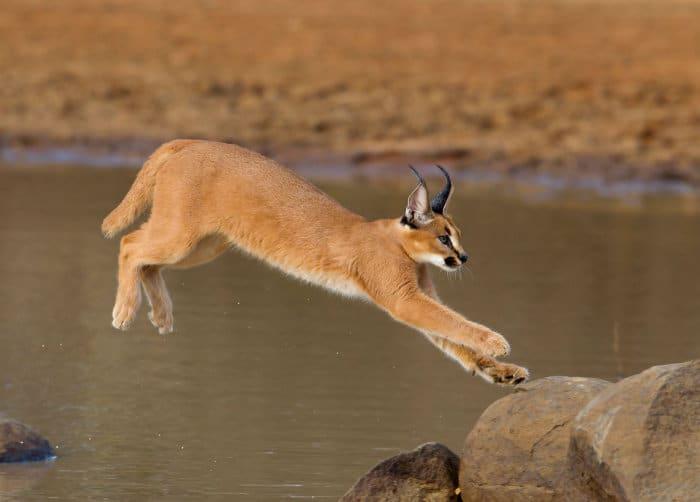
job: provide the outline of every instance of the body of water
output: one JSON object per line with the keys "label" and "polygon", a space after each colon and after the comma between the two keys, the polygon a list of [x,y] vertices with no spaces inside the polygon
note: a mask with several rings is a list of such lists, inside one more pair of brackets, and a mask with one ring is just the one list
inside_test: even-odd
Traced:
{"label": "body of water", "polygon": [[[126,192],[135,174],[131,169],[49,168],[0,168],[0,411],[35,427],[57,445],[58,459],[47,464],[0,467],[0,499],[108,500],[337,498],[379,460],[427,441],[443,442],[459,454],[465,437],[483,409],[508,392],[465,373],[409,328],[399,325],[371,305],[342,298],[285,277],[266,266],[232,251],[204,267],[164,274],[175,303],[175,333],[160,337],[147,320],[145,304],[131,329],[124,334],[110,327],[115,288],[118,242],[102,239],[99,223]],[[617,379],[656,365],[700,357],[700,216],[677,199],[658,201],[651,195],[633,205],[608,201],[530,201],[486,190],[463,190],[460,185],[450,207],[462,229],[472,271],[450,276],[434,270],[442,298],[456,310],[503,333],[513,346],[511,360],[528,367],[534,378],[561,374]],[[368,217],[401,216],[411,180],[407,172],[405,185],[332,181],[322,187],[347,206]]]}

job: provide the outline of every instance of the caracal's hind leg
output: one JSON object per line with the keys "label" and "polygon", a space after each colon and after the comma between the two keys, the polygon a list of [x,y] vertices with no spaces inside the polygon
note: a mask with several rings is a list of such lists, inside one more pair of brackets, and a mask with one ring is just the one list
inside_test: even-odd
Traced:
{"label": "caracal's hind leg", "polygon": [[[122,240],[119,263],[119,283],[115,305],[113,312],[113,327],[120,329],[127,329],[135,316],[141,301],[139,283],[142,269],[147,266],[175,264],[189,254],[199,239],[187,233],[173,233],[169,235],[155,236],[145,227],[126,236]],[[149,282],[149,286],[154,284]]]}
{"label": "caracal's hind leg", "polygon": [[[141,277],[145,292],[151,306],[149,318],[153,325],[158,329],[160,334],[166,334],[173,331],[174,318],[172,302],[162,275],[162,270],[165,265],[146,265],[141,268]],[[176,262],[168,264],[169,267],[181,269],[194,267],[211,261],[227,250],[229,246],[228,242],[223,236],[211,235],[201,239],[192,249],[189,253]]]}
{"label": "caracal's hind leg", "polygon": [[171,268],[182,269],[186,269],[205,264],[215,259],[224,252],[229,249],[230,245],[228,239],[222,235],[216,234],[210,234],[200,240],[190,253],[177,262],[170,265]]}
{"label": "caracal's hind leg", "polygon": [[150,305],[150,310],[148,315],[151,322],[158,330],[160,334],[166,334],[172,332],[174,323],[172,302],[164,280],[162,276],[162,265],[147,265],[141,268],[141,278],[144,289]]}
{"label": "caracal's hind leg", "polygon": [[143,237],[144,233],[142,228],[122,237],[120,244],[118,279],[118,288],[115,303],[112,314],[113,322],[113,326],[118,329],[127,329],[136,312],[140,306],[141,300],[141,294],[139,280],[138,268],[133,266],[133,259],[135,251]]}

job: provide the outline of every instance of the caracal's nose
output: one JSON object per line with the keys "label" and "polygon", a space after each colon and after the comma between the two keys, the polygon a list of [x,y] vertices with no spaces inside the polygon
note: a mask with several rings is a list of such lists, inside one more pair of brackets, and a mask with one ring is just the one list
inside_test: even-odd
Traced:
{"label": "caracal's nose", "polygon": [[468,256],[466,253],[464,253],[460,255],[459,258],[462,263],[466,263],[469,257]]}

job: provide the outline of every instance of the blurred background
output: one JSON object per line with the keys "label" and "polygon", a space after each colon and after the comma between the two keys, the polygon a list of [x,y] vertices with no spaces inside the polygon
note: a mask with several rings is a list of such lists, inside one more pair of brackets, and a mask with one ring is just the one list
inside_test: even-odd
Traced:
{"label": "blurred background", "polygon": [[[466,435],[485,408],[507,391],[472,378],[418,335],[367,304],[352,302],[297,282],[234,252],[198,269],[165,273],[175,304],[175,333],[158,336],[142,311],[127,334],[110,327],[119,243],[101,237],[100,222],[125,194],[142,160],[161,142],[177,137],[198,137],[238,143],[263,152],[301,171],[343,204],[369,218],[400,216],[414,181],[405,166],[410,161],[430,176],[437,161],[449,167],[457,183],[450,210],[463,232],[470,265],[460,276],[434,273],[442,298],[458,311],[503,333],[514,347],[510,360],[528,367],[534,377],[561,374],[618,380],[652,366],[700,356],[698,189],[700,173],[700,0],[385,1],[41,0],[3,0],[0,19],[0,411],[34,426],[57,445],[58,460],[37,468],[0,468],[0,500],[29,500],[336,499],[377,461],[427,441],[440,441],[459,453]],[[442,182],[429,178],[433,192]]]}
{"label": "blurred background", "polygon": [[0,89],[0,134],[6,146],[33,147],[50,144],[135,149],[144,155],[154,144],[175,137],[203,137],[239,143],[280,157],[301,151],[339,155],[350,164],[401,158],[439,160],[460,167],[515,174],[544,173],[566,176],[700,181],[700,143],[696,140],[700,119],[700,2],[693,0],[617,0],[469,1],[449,0],[331,1],[101,0],[5,0],[0,14],[2,82]]}

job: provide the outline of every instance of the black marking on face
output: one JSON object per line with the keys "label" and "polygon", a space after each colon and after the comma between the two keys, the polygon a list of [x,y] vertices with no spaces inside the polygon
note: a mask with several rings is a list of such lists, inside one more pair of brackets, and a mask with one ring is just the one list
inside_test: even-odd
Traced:
{"label": "black marking on face", "polygon": [[445,233],[449,236],[451,236],[451,232],[449,228],[449,227],[446,226],[445,229]]}
{"label": "black marking on face", "polygon": [[460,263],[459,262],[456,258],[450,256],[444,259],[445,265],[449,267],[454,268],[458,267]]}
{"label": "black marking on face", "polygon": [[456,250],[449,236],[440,236],[437,238],[441,241],[440,242],[457,255],[458,259],[459,257],[462,262],[460,253]]}

